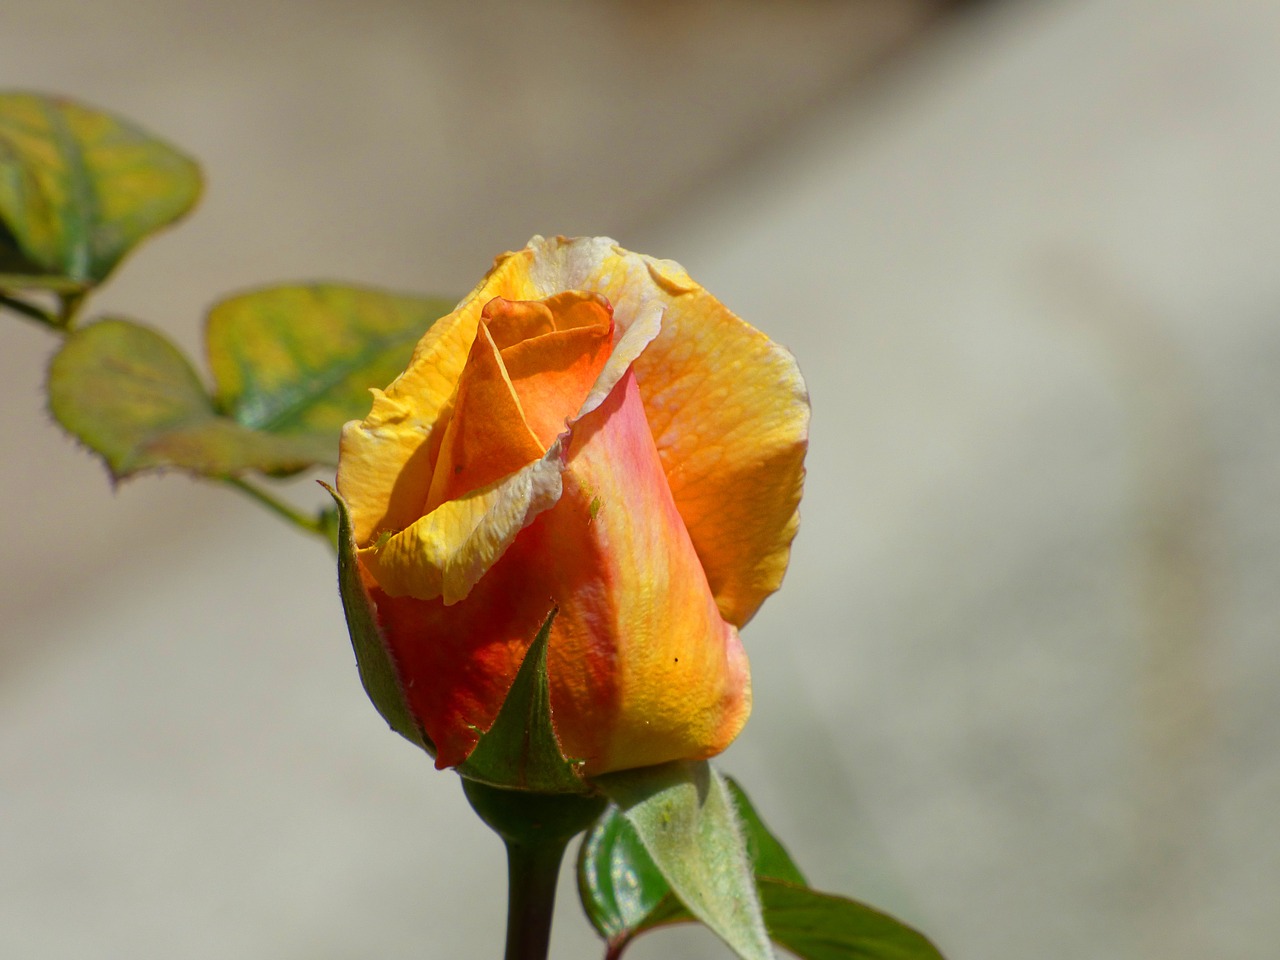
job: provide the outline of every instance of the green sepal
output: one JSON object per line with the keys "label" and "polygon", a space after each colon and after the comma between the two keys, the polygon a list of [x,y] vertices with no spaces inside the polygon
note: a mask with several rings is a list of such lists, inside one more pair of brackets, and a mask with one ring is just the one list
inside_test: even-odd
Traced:
{"label": "green sepal", "polygon": [[564,757],[552,723],[546,660],[550,631],[557,611],[553,608],[528,650],[500,710],[489,730],[481,735],[475,748],[457,770],[463,777],[506,789],[546,794],[586,793],[592,790],[579,773],[580,764]]}
{"label": "green sepal", "polygon": [[375,609],[361,577],[348,507],[340,495],[326,484],[322,484],[334,499],[337,516],[338,578],[343,607],[362,685],[378,712],[393,730],[434,756],[437,751],[414,718],[409,708],[389,649],[377,624]]}
{"label": "green sepal", "polygon": [[[940,960],[941,954],[923,935],[889,916],[853,900],[809,889],[798,867],[736,783],[726,778],[751,858],[766,926],[772,939],[805,960],[835,960],[842,957],[863,960]],[[664,926],[698,919],[683,905],[647,851],[633,827],[617,806],[611,806],[585,837],[580,850],[578,870],[579,890],[589,919],[617,956],[638,935]]]}
{"label": "green sepal", "polygon": [[10,289],[29,287],[50,289],[49,279],[65,280],[81,291],[102,282],[138,242],[185,215],[198,199],[202,187],[200,171],[195,161],[125,119],[63,98],[12,92],[0,93],[0,261],[1,286]]}
{"label": "green sepal", "polygon": [[[657,925],[684,919],[673,912],[680,905],[727,943],[742,960],[763,960],[773,957],[757,893],[747,841],[740,826],[733,798],[723,778],[706,761],[671,764],[597,777],[595,783],[616,806],[618,816],[631,828],[652,869],[636,861],[634,845],[630,850],[636,870],[635,885],[625,874],[625,863],[609,862],[613,901],[623,907],[618,916],[626,923],[643,913],[642,921]],[[615,923],[603,924],[588,903],[588,915],[611,943],[634,935]],[[655,871],[677,901],[667,903],[653,877]],[[599,827],[585,841],[590,845]]]}

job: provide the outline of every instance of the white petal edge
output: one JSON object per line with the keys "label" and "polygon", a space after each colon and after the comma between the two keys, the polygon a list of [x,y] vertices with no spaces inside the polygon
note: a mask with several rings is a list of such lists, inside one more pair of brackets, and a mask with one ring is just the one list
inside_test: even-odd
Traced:
{"label": "white petal edge", "polygon": [[656,301],[649,301],[641,309],[639,313],[622,334],[578,412],[571,422],[575,422],[596,409],[608,396],[634,362],[660,333],[666,306]]}

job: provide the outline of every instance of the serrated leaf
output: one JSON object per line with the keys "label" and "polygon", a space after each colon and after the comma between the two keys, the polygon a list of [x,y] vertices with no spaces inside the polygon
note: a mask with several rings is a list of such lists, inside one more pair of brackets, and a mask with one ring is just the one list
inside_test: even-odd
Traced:
{"label": "serrated leaf", "polygon": [[125,319],[100,322],[73,332],[52,364],[49,383],[51,408],[63,426],[103,456],[117,480],[142,470],[168,467],[217,478],[252,471],[281,476],[317,465],[336,465],[341,424],[368,413],[370,387],[383,386],[406,366],[414,345],[434,320],[448,309],[444,300],[406,297],[364,288],[329,285],[275,287],[228,300],[214,308],[209,318],[208,347],[218,381],[217,397],[211,397],[186,359],[163,335]]}
{"label": "serrated leaf", "polygon": [[458,770],[463,777],[503,788],[546,794],[586,793],[589,789],[577,772],[577,766],[564,757],[552,726],[546,656],[551,626],[557,612],[553,609],[530,646],[505,700],[489,731],[481,735],[475,748]]}
{"label": "serrated leaf", "polygon": [[925,936],[890,916],[853,900],[781,881],[765,879],[760,882],[760,894],[764,905],[765,919],[772,939],[804,960],[944,960],[939,951]]}
{"label": "serrated leaf", "polygon": [[434,756],[434,747],[413,718],[405,700],[390,652],[377,625],[376,615],[360,574],[349,512],[344,500],[331,487],[325,486],[336,504],[339,587],[345,615],[362,685],[377,710],[393,730]]}
{"label": "serrated leaf", "polygon": [[195,203],[202,187],[199,169],[193,160],[125,119],[61,98],[24,93],[0,93],[0,219],[6,227],[0,238],[0,266],[6,285],[25,286],[24,276],[54,275],[88,287],[102,281],[131,249],[150,234],[182,217]]}
{"label": "serrated leaf", "polygon": [[766,960],[773,956],[763,921],[747,847],[734,810],[732,796],[719,774],[706,762],[672,764],[597,778],[596,784],[617,807],[672,892],[691,914],[720,937],[744,960]]}
{"label": "serrated leaf", "polygon": [[[680,902],[646,851],[635,831],[617,807],[612,805],[585,837],[579,855],[578,876],[580,893],[587,915],[602,937],[612,944],[624,942],[654,927],[696,919]],[[804,885],[803,875],[779,840],[768,829],[741,787],[731,777],[725,777],[741,826],[756,879],[773,878]]]}
{"label": "serrated leaf", "polygon": [[161,334],[128,320],[112,319],[86,326],[69,335],[51,364],[48,385],[51,412],[66,429],[104,458],[114,478],[120,479],[147,469],[171,467],[206,476],[225,477],[251,469],[280,474],[302,469],[327,454],[313,437],[281,437],[250,429],[218,414],[198,377],[179,350]]}
{"label": "serrated leaf", "polygon": [[[726,778],[751,856],[766,926],[773,940],[806,960],[853,958],[864,960],[941,960],[937,950],[922,935],[885,914],[846,898],[809,890],[797,866],[736,783]],[[630,939],[660,927],[696,919],[681,903],[617,806],[611,806],[584,838],[579,857],[579,890],[589,919],[618,956]]]}
{"label": "serrated leaf", "polygon": [[284,435],[328,438],[332,449],[326,463],[336,462],[338,432],[346,421],[366,416],[371,405],[369,387],[383,387],[406,368],[415,345],[433,322],[451,310],[454,303],[443,299],[411,297],[363,287],[330,283],[274,286],[223,300],[210,311],[206,331],[206,342],[218,408],[244,426]]}

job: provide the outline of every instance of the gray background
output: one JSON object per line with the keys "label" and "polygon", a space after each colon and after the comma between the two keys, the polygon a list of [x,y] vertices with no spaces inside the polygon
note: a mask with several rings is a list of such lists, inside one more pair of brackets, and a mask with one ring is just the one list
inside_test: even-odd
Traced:
{"label": "gray background", "polygon": [[[862,897],[922,926],[954,960],[1266,958],[1280,939],[1280,644],[1276,644],[1280,466],[1280,6],[1269,0],[1090,0],[990,5],[939,21],[922,2],[467,3],[18,1],[0,11],[0,85],[64,92],[124,113],[186,148],[205,164],[209,190],[192,220],[141,249],[93,303],[158,325],[196,352],[202,312],[216,296],[273,280],[331,277],[424,292],[463,293],[496,255],[538,233],[611,234],[628,247],[676,260],[739,313],[794,350],[811,385],[814,417],[804,520],[787,582],[746,631],[758,704],[746,733],[724,758],[818,885]],[[46,422],[40,386],[51,338],[6,316],[0,350],[0,538],[0,957],[393,958],[497,956],[502,935],[501,848],[468,813],[456,784],[386,731],[359,689],[325,551],[223,490],[174,477],[139,479],[111,492],[100,467]],[[642,940],[634,958],[724,956],[711,936],[691,929]],[[600,954],[566,884],[554,942],[558,957]]]}

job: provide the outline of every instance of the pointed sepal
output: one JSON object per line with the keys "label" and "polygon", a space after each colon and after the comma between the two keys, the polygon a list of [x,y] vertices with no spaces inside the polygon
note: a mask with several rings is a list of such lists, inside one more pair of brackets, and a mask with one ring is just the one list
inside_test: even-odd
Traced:
{"label": "pointed sepal", "polygon": [[370,700],[392,729],[434,756],[435,749],[410,712],[389,650],[378,627],[375,609],[360,574],[349,513],[346,503],[336,491],[324,484],[334,500],[337,513],[338,576],[341,598],[361,681]]}
{"label": "pointed sepal", "polygon": [[589,793],[592,789],[579,774],[580,765],[564,756],[553,728],[546,661],[548,641],[556,610],[552,609],[529,648],[496,719],[458,770],[463,777],[503,788],[544,794]]}

